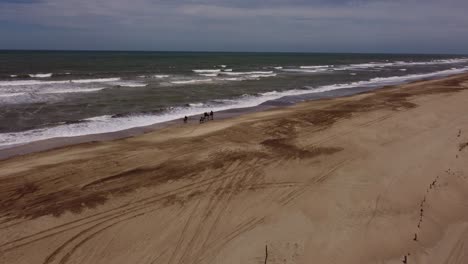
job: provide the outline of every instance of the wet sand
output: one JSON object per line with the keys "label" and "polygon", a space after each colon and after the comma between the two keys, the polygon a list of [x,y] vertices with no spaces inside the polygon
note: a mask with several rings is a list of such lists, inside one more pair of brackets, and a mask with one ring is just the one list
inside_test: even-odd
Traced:
{"label": "wet sand", "polygon": [[468,263],[468,215],[468,74],[448,78],[385,88],[371,92],[347,97],[320,100],[206,123],[169,126],[138,136],[110,141],[91,142],[7,159],[0,162],[0,263],[264,263],[267,254],[267,263],[402,263],[406,255],[407,263]]}

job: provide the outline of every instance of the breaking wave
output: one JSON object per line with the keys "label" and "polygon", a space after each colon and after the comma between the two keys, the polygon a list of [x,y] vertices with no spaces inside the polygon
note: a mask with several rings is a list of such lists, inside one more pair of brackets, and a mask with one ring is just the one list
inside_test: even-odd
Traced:
{"label": "breaking wave", "polygon": [[[103,133],[119,131],[132,128],[145,126],[177,119],[186,116],[197,115],[204,112],[212,111],[219,111],[236,108],[243,108],[256,106],[268,101],[275,100],[287,96],[293,96],[330,91],[332,90],[353,88],[360,87],[379,87],[384,85],[397,84],[415,80],[440,76],[445,76],[468,71],[468,67],[460,68],[422,74],[414,74],[402,76],[383,77],[373,78],[366,81],[318,86],[306,86],[305,89],[296,89],[284,91],[273,91],[252,95],[244,95],[237,98],[229,99],[220,99],[202,103],[192,103],[184,107],[180,107],[170,108],[161,114],[142,114],[128,115],[120,117],[102,116],[85,119],[84,122],[78,122],[71,124],[64,124],[52,127],[49,127],[14,133],[0,133],[0,146],[9,146],[27,143],[45,139],[61,137],[68,137]],[[178,81],[184,83],[202,81],[207,81],[212,79],[196,80]]]}

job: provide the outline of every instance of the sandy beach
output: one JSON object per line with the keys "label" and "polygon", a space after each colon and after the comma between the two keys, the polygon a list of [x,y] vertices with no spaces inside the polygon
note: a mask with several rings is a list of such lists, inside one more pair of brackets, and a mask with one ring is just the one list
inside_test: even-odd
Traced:
{"label": "sandy beach", "polygon": [[352,96],[307,102],[289,107],[268,110],[200,124],[176,124],[142,135],[117,140],[86,143],[0,160],[0,263],[123,263],[165,263],[169,264],[214,263],[230,264],[245,263],[390,263],[468,263],[468,73],[457,76],[390,87]]}

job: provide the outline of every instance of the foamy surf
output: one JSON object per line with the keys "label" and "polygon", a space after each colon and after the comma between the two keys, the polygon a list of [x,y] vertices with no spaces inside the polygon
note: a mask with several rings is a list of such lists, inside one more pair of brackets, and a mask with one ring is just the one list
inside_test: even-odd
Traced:
{"label": "foamy surf", "polygon": [[123,87],[144,87],[148,85],[145,83],[136,82],[126,81],[122,81],[118,82],[111,82],[108,84]]}
{"label": "foamy surf", "polygon": [[353,64],[335,65],[306,65],[300,66],[296,68],[284,68],[280,71],[286,72],[309,73],[317,73],[339,71],[360,70],[379,71],[379,69],[389,67],[416,66],[439,65],[455,64],[466,63],[468,62],[468,58],[460,58],[456,59],[435,60],[429,61],[400,61],[388,62],[388,60],[385,62],[374,62]]}
{"label": "foamy surf", "polygon": [[68,80],[52,81],[46,80],[48,81],[32,80],[24,80],[4,81],[0,81],[0,86],[26,86],[45,85],[56,84],[77,83],[102,83],[116,81],[118,81],[122,78],[99,78],[97,79],[82,79]]}
{"label": "foamy surf", "polygon": [[20,92],[18,93],[10,93],[0,94],[0,97],[6,98],[8,97],[12,97],[24,95],[27,93]]}
{"label": "foamy surf", "polygon": [[87,93],[96,92],[104,89],[106,88],[72,88],[68,89],[50,89],[37,92],[37,94],[58,94],[77,93]]}
{"label": "foamy surf", "polygon": [[52,73],[48,73],[44,74],[39,73],[37,74],[30,74],[28,75],[32,78],[50,78],[52,75]]}
{"label": "foamy surf", "polygon": [[193,72],[198,73],[216,73],[222,71],[219,69],[194,69]]}
{"label": "foamy surf", "polygon": [[154,78],[161,79],[170,77],[170,75],[153,75]]}
{"label": "foamy surf", "polygon": [[78,136],[103,133],[114,132],[132,128],[146,126],[154,124],[178,119],[184,116],[198,115],[201,113],[211,111],[219,111],[237,108],[243,108],[257,106],[265,102],[278,99],[287,96],[293,96],[330,91],[340,89],[346,89],[360,87],[376,87],[393,84],[399,84],[420,79],[445,76],[466,72],[468,71],[468,67],[460,68],[421,74],[414,74],[403,76],[381,77],[372,78],[366,81],[318,86],[308,86],[307,89],[296,89],[284,91],[273,91],[257,94],[259,95],[245,95],[235,99],[224,99],[214,100],[217,102],[193,103],[186,107],[177,107],[169,109],[161,114],[135,115],[113,118],[110,116],[104,116],[89,118],[82,122],[70,124],[64,124],[52,127],[43,128],[20,132],[8,133],[0,133],[0,146],[4,147],[32,142],[52,138]]}
{"label": "foamy surf", "polygon": [[283,72],[287,72],[302,73],[319,73],[328,71],[328,69],[326,68],[297,68],[295,69],[282,69]]}
{"label": "foamy surf", "polygon": [[81,79],[71,80],[72,83],[98,83],[109,82],[118,81],[122,79],[118,77],[116,78],[106,78],[88,79]]}
{"label": "foamy surf", "polygon": [[199,74],[200,76],[209,77],[214,77],[218,76],[218,73],[207,73],[205,74]]}
{"label": "foamy surf", "polygon": [[172,81],[169,83],[174,84],[180,84],[178,85],[187,84],[191,84],[204,83],[211,82],[214,80],[210,78],[211,79],[196,79],[186,80]]}
{"label": "foamy surf", "polygon": [[268,75],[273,74],[273,71],[251,71],[247,72],[223,72],[219,74],[224,75],[229,75],[233,76],[238,75]]}

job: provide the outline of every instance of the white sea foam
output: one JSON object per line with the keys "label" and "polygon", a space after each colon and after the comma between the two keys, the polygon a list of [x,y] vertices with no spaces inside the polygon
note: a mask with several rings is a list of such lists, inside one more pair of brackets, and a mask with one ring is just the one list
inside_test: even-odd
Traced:
{"label": "white sea foam", "polygon": [[209,77],[214,77],[218,76],[218,73],[208,73],[206,74],[199,74],[200,76]]}
{"label": "white sea foam", "polygon": [[119,81],[121,79],[119,78],[100,78],[98,79],[82,79],[70,80],[50,81],[28,80],[6,81],[0,81],[0,86],[25,86],[44,85],[54,84],[75,83],[102,83],[115,81]]}
{"label": "white sea foam", "polygon": [[136,82],[126,81],[122,81],[118,82],[111,82],[108,84],[124,87],[144,87],[148,85],[145,83]]}
{"label": "white sea foam", "polygon": [[218,65],[222,68],[226,68],[228,66],[226,65]]}
{"label": "white sea foam", "polygon": [[16,75],[10,75],[10,77],[14,78],[18,76]]}
{"label": "white sea foam", "polygon": [[72,83],[99,83],[112,82],[121,80],[121,78],[99,78],[95,79],[81,79],[71,80]]}
{"label": "white sea foam", "polygon": [[204,106],[204,103],[189,103],[188,105],[191,107],[200,107]]}
{"label": "white sea foam", "polygon": [[196,69],[194,70],[193,71],[193,72],[198,73],[216,73],[222,71],[219,69]]}
{"label": "white sea foam", "polygon": [[220,78],[221,81],[242,81],[246,79],[243,78],[232,77],[230,78]]}
{"label": "white sea foam", "polygon": [[172,81],[169,83],[176,84],[189,84],[200,83],[204,83],[213,81],[213,79],[192,79],[190,80],[186,80]]}
{"label": "white sea foam", "polygon": [[48,78],[52,76],[52,73],[48,73],[44,74],[39,73],[37,74],[29,74],[30,77],[35,78]]}
{"label": "white sea foam", "polygon": [[468,66],[463,68],[459,68],[428,73],[420,74],[413,74],[400,76],[384,77],[379,77],[373,78],[367,81],[362,81],[344,84],[336,84],[319,87],[316,88],[312,87],[306,87],[315,91],[323,92],[326,91],[339,89],[359,87],[375,87],[387,85],[394,85],[416,80],[424,79],[428,78],[437,77],[441,77],[466,72],[468,71]]}
{"label": "white sea foam", "polygon": [[232,69],[225,69],[222,71],[227,72],[232,72],[234,70]]}
{"label": "white sea foam", "polygon": [[340,65],[325,65],[299,66],[298,68],[294,68],[282,69],[282,71],[288,72],[311,73],[318,73],[328,71],[336,71],[359,70],[365,70],[378,71],[379,68],[392,67],[410,66],[433,65],[455,64],[460,63],[468,63],[468,58],[458,58],[456,59],[435,60],[429,61],[400,61],[388,62],[388,60],[385,62],[374,62],[354,64]]}
{"label": "white sea foam", "polygon": [[331,67],[330,65],[318,65],[314,66],[300,66],[301,69],[325,69]]}
{"label": "white sea foam", "polygon": [[154,78],[162,79],[163,78],[167,78],[171,76],[169,75],[153,75]]}
{"label": "white sea foam", "polygon": [[10,93],[0,94],[0,97],[12,97],[24,95],[27,93],[21,92],[17,93]]}
{"label": "white sea foam", "polygon": [[283,67],[281,66],[276,66],[278,67],[274,67],[274,69],[279,70],[283,69]]}
{"label": "white sea foam", "polygon": [[84,119],[84,121],[105,121],[113,117],[111,116],[113,115],[106,115],[102,116],[98,116]]}
{"label": "white sea foam", "polygon": [[282,71],[287,72],[307,73],[315,73],[324,72],[328,70],[329,69],[323,68],[291,68],[289,69],[282,69]]}
{"label": "white sea foam", "polygon": [[238,75],[260,75],[273,74],[273,71],[252,71],[248,72],[223,72],[219,74],[235,76]]}
{"label": "white sea foam", "polygon": [[397,84],[420,79],[441,76],[446,76],[468,71],[468,67],[421,74],[415,74],[403,76],[384,77],[374,78],[369,80],[350,83],[337,84],[314,87],[306,87],[309,89],[298,89],[279,92],[272,91],[253,96],[246,95],[236,99],[225,99],[215,100],[219,103],[213,104],[195,105],[188,107],[177,107],[157,115],[139,115],[114,118],[107,116],[96,117],[87,119],[88,122],[69,124],[65,124],[57,126],[13,133],[0,133],[0,146],[8,146],[21,144],[51,138],[76,136],[103,133],[112,132],[164,122],[177,119],[186,116],[197,115],[204,112],[215,111],[220,111],[235,108],[243,108],[256,106],[267,101],[278,99],[285,96],[290,96],[299,95],[329,91],[333,90],[360,87],[375,87],[392,84]]}
{"label": "white sea foam", "polygon": [[46,89],[42,91],[39,91],[38,94],[54,94],[73,93],[86,93],[99,91],[105,89],[104,87],[100,88],[78,88],[60,89]]}
{"label": "white sea foam", "polygon": [[273,73],[271,74],[256,74],[248,75],[247,78],[259,78],[274,77],[278,75]]}
{"label": "white sea foam", "polygon": [[438,65],[451,64],[464,63],[468,62],[468,58],[460,58],[456,59],[435,60],[429,61],[406,61],[384,62],[386,63],[376,62],[367,63],[344,65],[333,68],[336,70],[363,69],[370,68],[378,68],[398,66],[407,66],[430,65]]}
{"label": "white sea foam", "polygon": [[407,69],[403,69],[405,68],[401,69],[398,70],[402,71],[407,71]]}
{"label": "white sea foam", "polygon": [[29,80],[19,80],[17,81],[0,81],[0,86],[30,86],[34,85],[53,84],[66,83],[70,81],[47,81]]}

